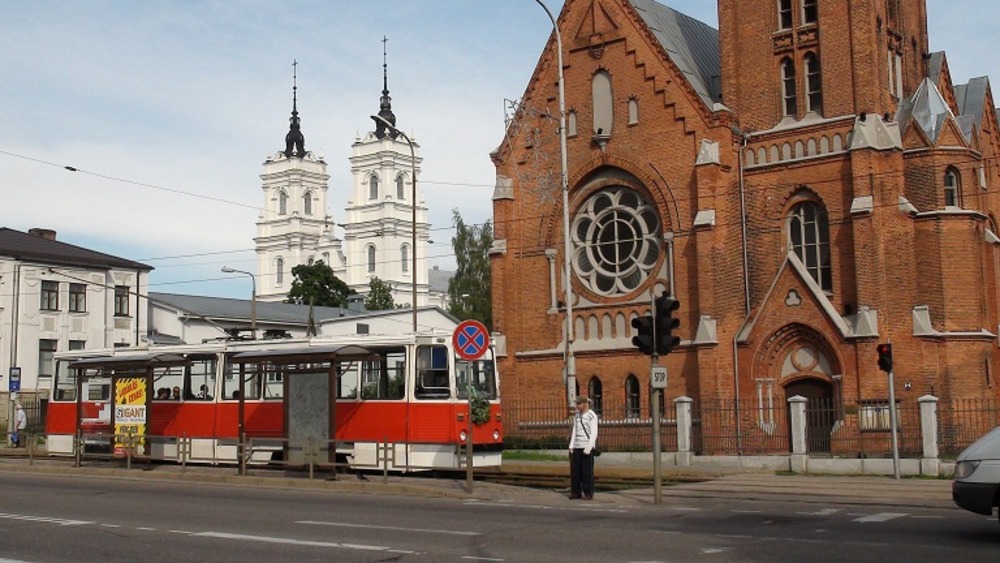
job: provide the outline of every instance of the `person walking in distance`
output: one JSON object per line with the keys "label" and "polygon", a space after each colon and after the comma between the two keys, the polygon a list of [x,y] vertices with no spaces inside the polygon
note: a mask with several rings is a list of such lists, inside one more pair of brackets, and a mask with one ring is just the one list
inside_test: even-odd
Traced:
{"label": "person walking in distance", "polygon": [[575,399],[576,411],[574,417],[569,445],[571,485],[570,499],[577,499],[592,500],[594,491],[594,453],[598,431],[598,417],[590,408],[590,398],[579,396]]}
{"label": "person walking in distance", "polygon": [[15,406],[14,431],[11,436],[12,443],[14,447],[20,447],[20,435],[27,425],[27,418],[22,406],[20,403],[16,403]]}

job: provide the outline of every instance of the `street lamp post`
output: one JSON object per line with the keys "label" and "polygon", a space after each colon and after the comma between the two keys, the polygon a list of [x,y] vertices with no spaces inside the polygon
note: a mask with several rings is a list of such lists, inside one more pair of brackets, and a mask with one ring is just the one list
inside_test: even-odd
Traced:
{"label": "street lamp post", "polygon": [[572,306],[571,261],[570,219],[569,215],[567,138],[566,123],[565,94],[561,35],[555,18],[551,12],[541,0],[535,0],[544,9],[551,22],[557,45],[559,115],[560,119],[559,131],[560,137],[561,174],[561,185],[564,231],[564,270],[566,321],[565,363],[565,381],[568,406],[572,408],[575,391],[576,374],[573,347],[574,334]]}
{"label": "street lamp post", "polygon": [[224,273],[237,273],[244,274],[250,277],[252,282],[251,311],[251,323],[252,339],[257,339],[256,328],[256,284],[255,275],[250,272],[231,268],[227,266],[223,266],[221,270]]}
{"label": "street lamp post", "polygon": [[404,138],[409,146],[411,156],[412,196],[411,195],[412,223],[411,257],[412,263],[411,271],[412,281],[412,324],[413,332],[416,333],[418,329],[417,320],[417,200],[417,183],[416,166],[414,146],[411,140],[404,132],[400,130],[391,123],[379,115],[371,115],[372,119],[383,124],[392,132],[396,133]]}

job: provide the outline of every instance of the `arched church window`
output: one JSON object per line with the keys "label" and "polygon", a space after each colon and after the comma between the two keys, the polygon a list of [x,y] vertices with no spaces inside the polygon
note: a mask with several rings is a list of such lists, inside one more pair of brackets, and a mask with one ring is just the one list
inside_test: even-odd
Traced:
{"label": "arched church window", "polygon": [[367,249],[367,264],[368,272],[373,274],[376,270],[376,249],[374,245],[369,245]]}
{"label": "arched church window", "polygon": [[961,205],[960,196],[960,177],[957,170],[953,167],[949,167],[946,171],[944,177],[944,203],[946,207],[958,207]]}
{"label": "arched church window", "polygon": [[378,177],[374,174],[372,174],[369,179],[369,199],[378,199],[378,183],[379,185]]}
{"label": "arched church window", "polygon": [[601,379],[597,375],[590,378],[588,385],[588,395],[592,402],[592,407],[596,414],[601,415],[603,410],[603,387]]}
{"label": "arched church window", "polygon": [[288,197],[284,190],[279,190],[278,195],[278,215],[287,215],[287,207]]}
{"label": "arched church window", "polygon": [[790,116],[795,117],[797,114],[797,100],[795,68],[794,63],[791,58],[784,58],[781,63],[782,94],[783,106],[783,116]]}
{"label": "arched church window", "polygon": [[397,199],[401,201],[405,199],[405,177],[403,174],[399,174],[396,178],[396,183]]}
{"label": "arched church window", "polygon": [[626,418],[640,418],[640,391],[639,382],[637,378],[634,374],[630,374],[625,381],[625,414]]}
{"label": "arched church window", "polygon": [[634,97],[629,99],[628,104],[628,121],[629,125],[633,125],[638,123],[639,119],[639,111],[638,100]]}
{"label": "arched church window", "polygon": [[832,291],[832,274],[830,250],[828,218],[825,209],[815,201],[807,201],[793,206],[788,219],[788,235],[789,251],[794,252],[804,265],[806,269],[822,290],[827,292]]}
{"label": "arched church window", "polygon": [[600,70],[593,76],[592,83],[593,119],[594,134],[597,136],[608,136],[612,133],[613,119],[613,105],[612,86],[610,74],[606,71]]}
{"label": "arched church window", "polygon": [[634,190],[621,186],[616,186],[599,191],[587,199],[577,212],[572,225],[571,238],[575,244],[572,253],[574,270],[580,281],[590,291],[605,296],[617,296],[630,293],[638,289],[651,273],[660,258],[660,222],[656,209]]}
{"label": "arched church window", "polygon": [[822,86],[820,64],[818,57],[813,53],[808,53],[804,58],[805,73],[806,73],[807,110],[818,114],[822,114]]}
{"label": "arched church window", "polygon": [[276,285],[282,285],[284,277],[284,261],[282,257],[278,257],[275,262],[275,268],[276,274],[275,275]]}
{"label": "arched church window", "polygon": [[567,115],[567,136],[572,137],[577,135],[577,112],[574,110],[570,110]]}
{"label": "arched church window", "polygon": [[312,215],[312,192],[307,190],[303,196],[303,209],[305,215]]}
{"label": "arched church window", "polygon": [[409,246],[405,244],[402,245],[400,250],[401,258],[402,272],[405,273],[409,272]]}

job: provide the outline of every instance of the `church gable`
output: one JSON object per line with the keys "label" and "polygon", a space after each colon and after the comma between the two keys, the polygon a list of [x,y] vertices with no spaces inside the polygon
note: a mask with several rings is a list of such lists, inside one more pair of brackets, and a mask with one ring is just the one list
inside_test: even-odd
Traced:
{"label": "church gable", "polygon": [[619,26],[601,0],[590,0],[589,4],[583,12],[578,17],[578,24],[570,25],[570,29],[577,29],[572,39],[572,48],[579,48],[583,46],[596,46],[608,41],[619,37]]}

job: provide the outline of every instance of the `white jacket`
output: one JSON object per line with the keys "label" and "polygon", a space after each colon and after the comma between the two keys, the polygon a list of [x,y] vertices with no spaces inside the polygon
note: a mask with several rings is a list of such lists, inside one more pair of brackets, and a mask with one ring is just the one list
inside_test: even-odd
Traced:
{"label": "white jacket", "polygon": [[582,448],[588,454],[592,451],[595,446],[598,433],[598,415],[592,410],[589,409],[583,413],[575,412],[569,444],[569,449]]}

